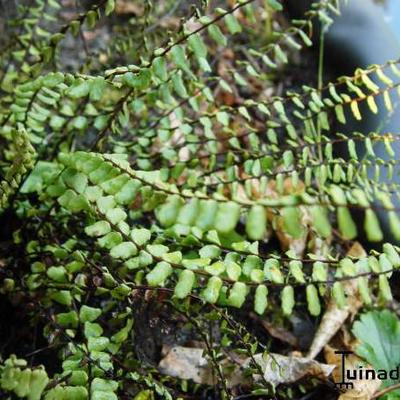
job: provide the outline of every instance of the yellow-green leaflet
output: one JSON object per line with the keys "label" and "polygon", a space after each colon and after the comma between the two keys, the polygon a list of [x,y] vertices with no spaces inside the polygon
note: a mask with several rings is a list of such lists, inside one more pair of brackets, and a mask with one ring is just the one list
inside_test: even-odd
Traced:
{"label": "yellow-green leaflet", "polygon": [[373,96],[368,96],[367,99],[367,103],[370,110],[375,114],[377,114],[379,110],[378,109],[377,105]]}
{"label": "yellow-green leaflet", "polygon": [[173,270],[170,264],[166,262],[160,262],[156,264],[156,266],[146,275],[146,279],[150,286],[157,286],[164,282],[168,276],[172,273]]}
{"label": "yellow-green leaflet", "polygon": [[195,275],[193,271],[187,269],[182,271],[179,274],[179,279],[177,285],[175,286],[174,293],[177,298],[182,299],[189,295],[193,287],[195,280]]}
{"label": "yellow-green leaflet", "polygon": [[[379,255],[379,263],[382,271],[391,271],[393,268],[393,266],[390,260],[385,253]],[[391,272],[389,275],[389,272],[387,276],[389,277],[391,276]]]}
{"label": "yellow-green leaflet", "polygon": [[163,57],[156,57],[153,61],[152,67],[155,74],[161,81],[166,81],[168,78],[167,64],[165,58]]}
{"label": "yellow-green leaflet", "polygon": [[116,246],[111,249],[110,254],[113,258],[116,258],[127,259],[137,254],[137,247],[131,242],[122,242]]}
{"label": "yellow-green leaflet", "polygon": [[370,294],[368,283],[368,279],[365,277],[360,277],[357,284],[359,293],[364,304],[368,305],[372,303],[372,300]]}
{"label": "yellow-green leaflet", "polygon": [[356,273],[355,266],[352,260],[348,258],[343,258],[345,259],[341,260],[339,264],[341,268],[341,270],[345,276],[354,276]]}
{"label": "yellow-green leaflet", "polygon": [[106,4],[105,11],[106,16],[108,16],[114,11],[115,5],[115,0],[107,0]]}
{"label": "yellow-green leaflet", "polygon": [[198,215],[195,224],[200,228],[205,230],[213,228],[216,215],[218,208],[218,203],[214,200],[201,200],[199,206]]}
{"label": "yellow-green leaflet", "polygon": [[255,294],[254,305],[254,310],[255,310],[257,314],[262,315],[265,311],[267,307],[268,303],[267,294],[268,296],[268,290],[266,286],[264,285],[259,285],[256,290]]}
{"label": "yellow-green leaflet", "polygon": [[381,271],[381,266],[377,258],[376,257],[371,255],[371,256],[368,257],[368,265],[371,270],[375,273],[380,273]]}
{"label": "yellow-green leaflet", "polygon": [[179,251],[174,251],[171,253],[166,253],[162,255],[162,259],[167,262],[171,264],[180,264],[182,260],[182,253]]}
{"label": "yellow-green leaflet", "polygon": [[136,396],[132,399],[135,400],[148,400],[152,399],[153,393],[151,390],[143,390],[136,394]]}
{"label": "yellow-green leaflet", "polygon": [[347,303],[345,293],[343,286],[341,282],[335,282],[332,289],[332,294],[336,302],[337,306],[341,309],[343,309],[346,305]]}
{"label": "yellow-green leaflet", "polygon": [[393,245],[389,243],[385,243],[383,246],[383,249],[388,258],[395,268],[396,268],[400,267],[400,256],[398,252],[395,249]]}
{"label": "yellow-green leaflet", "polygon": [[285,286],[282,291],[281,296],[282,310],[284,315],[291,315],[295,303],[294,294],[294,290],[292,286]]}
{"label": "yellow-green leaflet", "polygon": [[218,261],[214,263],[205,267],[205,271],[212,275],[220,275],[224,272],[226,267],[225,262],[221,261]]}
{"label": "yellow-green leaflet", "polygon": [[199,200],[197,199],[193,199],[189,201],[179,210],[178,216],[176,222],[185,225],[192,225],[194,222],[198,214]]}
{"label": "yellow-green leaflet", "polygon": [[309,313],[314,316],[318,316],[321,312],[321,307],[318,292],[315,286],[310,284],[311,285],[307,285],[306,292]]}
{"label": "yellow-green leaflet", "polygon": [[379,275],[379,294],[382,300],[386,302],[389,302],[393,300],[393,298],[387,276],[382,274],[383,275]]}
{"label": "yellow-green leaflet", "polygon": [[304,275],[302,269],[303,266],[301,261],[295,260],[293,260],[289,262],[289,268],[291,275],[295,278],[296,282],[303,283],[305,282]]}
{"label": "yellow-green leaflet", "polygon": [[216,215],[214,224],[215,228],[218,232],[227,233],[231,231],[235,228],[240,216],[240,205],[236,203],[232,202],[228,202],[224,203],[219,203],[218,208]]}
{"label": "yellow-green leaflet", "polygon": [[234,284],[230,290],[228,299],[228,303],[229,305],[234,307],[239,308],[244,304],[246,297],[247,291],[247,287],[245,283],[241,282],[234,283]]}
{"label": "yellow-green leaflet", "polygon": [[395,211],[388,211],[388,217],[390,225],[391,230],[396,240],[400,240],[400,220],[398,216]]}
{"label": "yellow-green leaflet", "polygon": [[228,278],[235,281],[238,280],[242,272],[242,270],[240,266],[236,263],[232,261],[225,261],[226,265],[226,272],[228,276]]}
{"label": "yellow-green leaflet", "polygon": [[49,381],[47,374],[44,370],[40,369],[34,369],[30,377],[30,385],[29,389],[28,400],[40,400],[43,392],[47,385]]}
{"label": "yellow-green leaflet", "polygon": [[246,232],[249,238],[253,240],[259,240],[263,238],[266,231],[267,225],[266,211],[263,206],[259,205],[254,205],[250,210],[247,216],[246,225]]}
{"label": "yellow-green leaflet", "polygon": [[270,259],[265,262],[264,267],[264,273],[267,278],[268,279],[275,283],[281,284],[284,282],[284,278],[281,270],[280,267],[279,261],[275,259]]}
{"label": "yellow-green leaflet", "polygon": [[282,211],[283,220],[284,224],[284,229],[286,233],[295,238],[299,238],[303,232],[303,228],[301,224],[301,210],[297,207],[285,207]]}
{"label": "yellow-green leaflet", "polygon": [[372,209],[367,209],[366,212],[364,225],[368,240],[372,242],[378,242],[383,240],[383,235],[382,231],[380,227],[379,221],[375,213]]}
{"label": "yellow-green leaflet", "polygon": [[219,277],[215,276],[212,276],[208,281],[206,288],[204,289],[202,293],[202,297],[208,302],[214,304],[218,299],[220,291],[222,287],[222,281]]}
{"label": "yellow-green leaflet", "polygon": [[86,321],[92,322],[94,321],[101,315],[102,311],[100,308],[89,307],[89,306],[84,305],[80,307],[79,316],[79,320],[83,323],[88,322]]}
{"label": "yellow-green leaflet", "polygon": [[258,269],[253,269],[250,274],[250,277],[253,282],[260,283],[264,281],[265,279],[265,275],[263,271],[264,270]]}
{"label": "yellow-green leaflet", "polygon": [[351,110],[356,120],[361,120],[362,118],[357,101],[353,100],[350,104]]}
{"label": "yellow-green leaflet", "polygon": [[179,211],[183,203],[182,199],[178,196],[170,196],[165,203],[156,210],[156,216],[160,223],[164,226],[170,226],[174,224],[178,216]]}
{"label": "yellow-green leaflet", "polygon": [[313,262],[312,279],[315,281],[323,282],[327,280],[328,276],[328,268],[327,264],[324,263],[319,261]]}
{"label": "yellow-green leaflet", "polygon": [[28,395],[30,388],[29,389],[30,380],[32,372],[30,369],[24,369],[26,370],[22,370],[19,377],[18,384],[15,388],[14,390],[17,396],[20,397],[24,397]]}
{"label": "yellow-green leaflet", "polygon": [[344,239],[350,240],[355,238],[357,235],[357,228],[353,220],[350,212],[348,208],[340,206],[337,210],[337,216],[339,228],[342,235]]}
{"label": "yellow-green leaflet", "polygon": [[323,207],[319,206],[314,206],[310,208],[310,211],[312,215],[314,226],[314,228],[318,234],[325,238],[331,236],[332,232],[332,228],[328,217],[327,209]]}

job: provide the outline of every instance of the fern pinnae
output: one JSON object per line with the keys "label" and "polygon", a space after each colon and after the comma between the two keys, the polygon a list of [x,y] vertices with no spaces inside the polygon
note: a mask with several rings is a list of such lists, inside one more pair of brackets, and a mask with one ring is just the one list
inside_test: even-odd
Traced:
{"label": "fern pinnae", "polygon": [[[171,259],[167,258],[168,262],[162,260],[165,260],[163,254],[168,255],[165,252],[168,248],[164,246],[153,247],[149,246],[151,247],[146,247],[152,255],[152,257],[159,261],[155,268],[154,272],[150,272],[150,277],[149,275],[150,282],[164,282],[167,277],[173,272],[170,268],[172,266],[180,270],[187,268],[188,265],[196,266],[196,261],[192,264],[188,264],[185,267],[185,262],[181,263],[181,255],[178,256],[178,254]],[[114,255],[116,257],[122,257],[122,259],[127,259],[138,254],[138,249],[137,243],[135,243],[131,250],[128,244],[131,239],[127,236],[129,231],[128,227],[125,223],[121,225],[121,221],[119,219],[114,222],[121,226],[120,228],[116,228],[122,235],[126,241],[122,243],[115,248]],[[75,200],[76,197],[69,195],[69,200],[67,200],[67,204],[63,199],[60,203],[75,212],[83,208],[86,208],[85,203],[82,198],[77,204]],[[215,276],[214,274],[216,271],[212,264],[209,265],[210,261],[204,260],[206,267],[206,271],[204,272],[198,271],[196,267],[193,271],[195,274],[199,273],[204,276]],[[335,282],[339,282],[344,279],[340,278],[339,281],[335,281],[314,282],[314,283],[323,285]],[[110,165],[118,166],[123,166],[125,162],[116,161],[115,163],[111,163]],[[97,210],[96,213],[102,218],[108,219],[109,217],[101,212]],[[366,275],[366,273],[361,273],[363,274],[354,276],[350,275],[349,278],[354,279],[357,277],[361,277]],[[217,300],[217,299],[213,293],[213,296],[209,295],[212,297],[206,296],[208,298],[213,302]],[[388,272],[386,271],[380,272],[382,271],[373,271],[378,277],[382,273]],[[221,288],[219,283],[217,287],[212,289],[214,292],[214,290],[218,292]],[[292,285],[298,286],[296,284],[306,285],[306,282],[302,281]],[[142,182],[143,185],[147,185],[148,183],[142,180],[143,178],[137,179]],[[223,284],[220,277],[214,279],[217,285],[217,280]],[[217,273],[217,276],[221,274],[224,271],[225,267],[221,271]],[[268,286],[271,284],[268,282],[264,282],[263,280],[263,284]],[[226,282],[233,282],[224,278],[221,279]],[[133,175],[131,179],[136,179],[138,175]],[[339,289],[339,283],[335,286],[337,291]],[[100,163],[101,158],[96,157]],[[122,217],[126,219],[126,214]],[[251,286],[255,284],[247,283]],[[158,253],[161,249],[162,253]],[[342,200],[336,200],[340,201],[339,205],[340,204]],[[68,206],[69,202],[72,205]],[[255,274],[253,279],[256,279]],[[206,266],[210,265],[210,268]],[[274,287],[277,284],[273,284]],[[289,289],[285,290],[289,292]],[[77,196],[82,196],[80,195],[74,195]],[[108,157],[108,162],[110,159]],[[154,280],[153,277],[153,273],[154,275]],[[211,287],[208,289],[211,290]],[[80,155],[83,156],[84,154]],[[341,207],[344,205],[339,206]],[[310,291],[311,294],[311,288]]]}
{"label": "fern pinnae", "polygon": [[[190,14],[184,6],[181,23],[165,29],[157,7],[137,8],[117,38],[101,57],[78,61],[80,72],[58,72],[63,42],[83,29],[93,29],[119,5],[113,0],[102,1],[58,27],[57,0],[38,1],[39,8],[26,7],[32,18],[22,37],[15,46],[8,46],[0,60],[5,69],[0,113],[2,142],[10,145],[1,152],[3,170],[1,209],[8,208],[23,224],[10,228],[11,255],[3,256],[8,267],[0,271],[6,277],[0,287],[1,296],[21,295],[36,308],[28,313],[45,326],[42,333],[63,364],[52,378],[41,368],[30,368],[14,356],[0,364],[0,388],[11,395],[27,397],[32,379],[36,379],[34,400],[105,398],[109,399],[149,392],[168,399],[181,394],[167,389],[173,378],[159,378],[157,370],[140,362],[140,324],[145,317],[153,324],[172,311],[189,317],[197,335],[209,329],[203,339],[221,385],[220,394],[230,397],[225,368],[218,364],[223,350],[237,348],[251,359],[251,373],[263,375],[253,353],[267,349],[228,314],[255,312],[265,318],[287,318],[300,307],[316,318],[323,312],[328,295],[335,299],[339,307],[346,307],[349,296],[358,296],[365,305],[391,301],[390,277],[400,266],[399,247],[385,242],[380,250],[353,257],[345,254],[347,246],[363,233],[370,242],[383,243],[385,230],[380,217],[386,214],[393,239],[399,239],[398,183],[391,181],[398,169],[394,146],[399,138],[397,133],[338,132],[349,120],[364,120],[369,113],[393,112],[400,73],[397,60],[355,71],[318,89],[305,85],[299,90],[278,91],[274,82],[281,72],[290,76],[293,54],[312,44],[312,31],[316,20],[330,25],[332,15],[339,12],[340,0],[316,1],[303,19],[274,24],[257,34],[252,27],[267,23],[283,10],[279,1],[271,0],[261,4],[255,0],[231,2],[229,7],[218,9],[203,5]],[[212,337],[214,324],[220,331],[222,339]],[[336,148],[343,147],[345,155],[337,157]],[[243,50],[242,37],[252,43]],[[155,22],[154,35],[145,31]],[[262,395],[267,393],[268,382],[263,382]],[[361,211],[361,218],[352,216],[352,210]],[[13,382],[6,379],[9,374],[16,374]]]}
{"label": "fern pinnae", "polygon": [[8,200],[19,188],[23,178],[33,168],[35,151],[24,128],[20,125],[17,131],[13,131],[13,144],[16,154],[11,164],[6,171],[3,178],[0,183],[1,195],[0,208],[3,209],[8,205]]}

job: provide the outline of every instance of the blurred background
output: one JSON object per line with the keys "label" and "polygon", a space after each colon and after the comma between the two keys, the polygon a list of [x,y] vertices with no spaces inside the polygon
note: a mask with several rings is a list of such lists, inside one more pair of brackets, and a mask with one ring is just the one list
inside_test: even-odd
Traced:
{"label": "blurred background", "polygon": [[399,40],[400,40],[400,0],[382,0],[377,3],[383,8],[385,20],[391,27]]}

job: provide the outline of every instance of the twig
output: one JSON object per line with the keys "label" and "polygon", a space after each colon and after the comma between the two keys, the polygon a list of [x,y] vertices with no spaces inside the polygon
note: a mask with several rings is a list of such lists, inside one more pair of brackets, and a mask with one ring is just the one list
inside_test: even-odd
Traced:
{"label": "twig", "polygon": [[397,389],[400,389],[400,383],[396,383],[398,384],[395,384],[379,391],[375,393],[371,399],[375,399],[380,397],[388,393]]}

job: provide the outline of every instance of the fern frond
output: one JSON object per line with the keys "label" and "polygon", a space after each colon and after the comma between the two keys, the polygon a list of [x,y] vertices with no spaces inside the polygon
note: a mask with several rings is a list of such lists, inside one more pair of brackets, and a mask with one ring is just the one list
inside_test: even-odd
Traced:
{"label": "fern frond", "polygon": [[10,166],[6,170],[0,184],[0,209],[4,209],[7,205],[10,198],[19,188],[23,178],[33,168],[34,162],[35,151],[24,128],[20,124],[18,131],[14,131],[12,134],[13,138],[13,147],[10,151],[13,155],[13,160]]}

